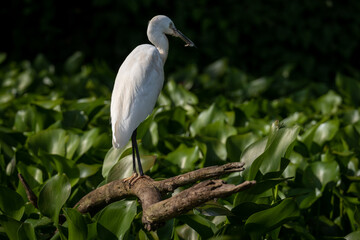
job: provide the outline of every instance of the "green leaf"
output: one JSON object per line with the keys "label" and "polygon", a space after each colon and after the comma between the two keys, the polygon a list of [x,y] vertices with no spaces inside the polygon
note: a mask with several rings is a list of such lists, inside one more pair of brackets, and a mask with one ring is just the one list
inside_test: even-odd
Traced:
{"label": "green leaf", "polygon": [[313,141],[317,143],[320,147],[321,146],[327,141],[331,141],[329,140],[333,139],[337,132],[338,132],[340,123],[338,119],[332,119],[334,120],[330,120],[319,125],[315,132],[314,138]]}
{"label": "green leaf", "polygon": [[37,240],[37,238],[35,232],[34,226],[32,224],[28,223],[24,222],[26,223],[22,223],[18,230],[18,239],[23,240]]}
{"label": "green leaf", "polygon": [[54,221],[56,226],[58,223],[60,210],[70,195],[71,191],[71,186],[67,177],[65,174],[58,174],[47,181],[41,190],[39,194],[38,202],[38,206],[41,213],[50,218]]}
{"label": "green leaf", "polygon": [[109,205],[105,208],[96,216],[98,236],[104,239],[111,239],[115,236],[118,239],[124,239],[125,234],[127,233],[136,214],[136,201],[127,201],[123,200],[121,201],[115,202]]}
{"label": "green leaf", "polygon": [[251,235],[255,235],[260,236],[260,235],[276,228],[291,220],[298,218],[300,216],[300,212],[294,200],[289,199],[285,199],[279,204],[275,206],[265,210],[255,213],[248,218],[245,224],[245,229],[251,233]]}
{"label": "green leaf", "polygon": [[[283,128],[274,130],[268,137],[268,139],[266,142],[266,147],[263,152],[259,155],[259,151],[253,155],[258,155],[251,165],[247,179],[250,180],[254,179],[259,170],[264,176],[266,173],[279,171],[281,166],[281,159],[286,156],[288,152],[290,152],[292,144],[295,141],[300,129],[296,126],[291,128]],[[260,139],[260,143],[256,145],[252,145],[248,148],[257,148],[259,150],[264,148],[265,141]],[[252,158],[241,160],[248,164],[249,160]],[[257,149],[252,149],[251,152],[255,152]],[[245,166],[249,168],[249,164]],[[246,177],[246,172],[244,172],[244,173]]]}
{"label": "green leaf", "polygon": [[250,132],[249,133],[231,136],[227,139],[226,146],[227,154],[231,161],[234,162],[240,161],[240,158],[242,153],[246,148],[257,140],[258,140],[258,137],[254,134]]}
{"label": "green leaf", "polygon": [[[328,162],[315,162],[311,163],[305,171],[303,178],[304,185],[310,187],[316,187],[320,189],[324,189],[326,185],[330,182],[332,182],[336,183],[340,178],[340,168],[337,162],[335,161],[332,161]],[[316,182],[318,181],[319,183]]]}
{"label": "green leaf", "polygon": [[356,240],[360,239],[360,231],[355,231],[345,236],[344,239],[349,240]]}
{"label": "green leaf", "polygon": [[254,202],[258,199],[262,197],[270,196],[273,194],[270,190],[278,184],[287,180],[289,180],[285,178],[275,178],[271,179],[268,179],[260,181],[259,181],[252,187],[241,192],[236,194],[234,201],[234,206],[236,206],[241,203],[248,202]]}
{"label": "green leaf", "polygon": [[88,231],[86,222],[81,213],[74,209],[70,208],[65,208],[64,211],[67,220],[69,232],[68,235],[68,239],[71,240],[79,240],[83,239],[86,240],[87,238],[87,233]]}
{"label": "green leaf", "polygon": [[94,128],[90,130],[85,132],[80,138],[80,143],[75,153],[74,158],[78,158],[80,157],[88,151],[93,145],[96,141],[98,136],[99,136],[100,129],[96,128]]}
{"label": "green leaf", "polygon": [[198,134],[202,128],[203,128],[210,124],[215,122],[224,120],[227,118],[225,114],[221,110],[217,108],[215,104],[213,104],[207,109],[200,113],[196,120],[191,123],[190,128],[190,132],[192,136],[194,136]]}
{"label": "green leaf", "polygon": [[342,103],[342,99],[341,96],[340,96],[333,91],[329,91],[329,92],[316,100],[314,106],[316,109],[318,111],[325,115],[328,114],[333,114],[337,112],[338,108],[341,104]]}
{"label": "green leaf", "polygon": [[62,129],[47,129],[49,130],[44,130],[30,136],[27,141],[28,146],[35,154],[39,154],[39,151],[42,150],[47,153],[56,155],[65,156],[66,131]]}
{"label": "green leaf", "polygon": [[[115,180],[122,179],[129,177],[133,174],[133,162],[132,155],[128,155],[123,158],[120,159],[111,169],[108,174],[107,178],[107,182],[110,182]],[[144,156],[140,155],[142,166],[144,173],[146,172],[154,165],[156,158],[155,156]]]}
{"label": "green leaf", "polygon": [[177,218],[188,225],[198,233],[202,238],[207,239],[213,236],[215,231],[217,230],[217,229],[214,223],[213,223],[209,220],[199,215],[181,215],[183,216],[177,217]]}
{"label": "green leaf", "polygon": [[336,79],[336,85],[338,89],[344,97],[345,101],[349,104],[351,105],[358,106],[360,105],[360,94],[359,96],[360,88],[360,83],[355,79],[339,74],[337,74]]}
{"label": "green leaf", "polygon": [[16,220],[20,220],[22,217],[25,209],[24,205],[24,201],[20,195],[16,192],[8,188],[2,187],[0,185],[0,211],[10,217],[11,217]]}
{"label": "green leaf", "polygon": [[128,149],[131,151],[128,147],[128,145],[122,149],[110,148],[105,157],[102,168],[102,175],[105,179],[108,176],[109,172],[111,169],[118,161],[124,152],[128,151]]}
{"label": "green leaf", "polygon": [[171,78],[167,83],[164,90],[168,92],[168,95],[171,99],[175,106],[184,106],[188,104],[190,105],[194,105],[198,103],[198,100],[196,96],[192,93],[188,91],[183,87],[181,85],[177,85]]}
{"label": "green leaf", "polygon": [[173,151],[166,156],[166,160],[167,160],[177,165],[182,169],[192,169],[195,163],[199,158],[199,147],[197,146],[192,147],[188,147],[184,144],[180,144],[178,148],[174,151]]}
{"label": "green leaf", "polygon": [[10,217],[4,215],[0,215],[0,223],[10,240],[18,240],[18,231],[22,223]]}
{"label": "green leaf", "polygon": [[64,67],[65,71],[69,74],[73,74],[77,71],[79,71],[84,58],[84,54],[81,52],[77,51],[67,59],[64,65]]}

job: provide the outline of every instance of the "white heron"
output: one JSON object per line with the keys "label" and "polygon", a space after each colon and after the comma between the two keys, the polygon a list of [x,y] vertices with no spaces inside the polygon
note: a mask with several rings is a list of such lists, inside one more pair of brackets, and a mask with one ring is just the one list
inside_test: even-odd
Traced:
{"label": "white heron", "polygon": [[[138,46],[129,54],[120,67],[116,77],[111,99],[111,109],[112,139],[113,147],[120,149],[124,148],[131,136],[132,144],[133,169],[134,173],[131,178],[130,183],[134,180],[144,175],[141,164],[136,138],[137,127],[152,112],[164,82],[164,72],[163,68],[167,58],[169,46],[166,34],[181,38],[186,44],[185,46],[194,47],[194,43],[179,31],[175,26],[171,19],[163,15],[159,15],[152,18],[148,24],[147,33],[148,39],[154,45],[144,44]],[[139,176],[136,170],[136,165],[135,154],[136,154],[139,173]]]}

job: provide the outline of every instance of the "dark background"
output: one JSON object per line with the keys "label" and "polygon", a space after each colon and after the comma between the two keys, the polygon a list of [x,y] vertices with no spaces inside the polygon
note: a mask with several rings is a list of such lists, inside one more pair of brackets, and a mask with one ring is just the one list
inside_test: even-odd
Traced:
{"label": "dark background", "polygon": [[147,22],[155,15],[162,14],[169,16],[174,22],[178,29],[194,41],[198,48],[184,49],[183,42],[177,39],[170,39],[170,51],[165,71],[173,71],[189,64],[195,64],[201,68],[221,58],[227,58],[230,65],[241,69],[255,76],[270,75],[285,65],[290,64],[294,65],[293,77],[307,81],[320,81],[332,84],[336,73],[356,74],[360,66],[359,56],[360,52],[360,1],[334,1],[314,0],[294,1],[266,0],[268,1],[251,0],[237,1],[233,0],[211,1],[202,0],[196,1],[173,1],[151,0],[129,1],[101,0],[85,1],[15,0],[3,2],[0,11],[1,24],[0,51],[7,53],[7,61],[32,60],[41,52],[50,62],[61,66],[68,57],[78,50],[84,53],[86,62],[97,60],[103,60],[115,71],[130,51],[137,45],[148,42],[146,35]]}

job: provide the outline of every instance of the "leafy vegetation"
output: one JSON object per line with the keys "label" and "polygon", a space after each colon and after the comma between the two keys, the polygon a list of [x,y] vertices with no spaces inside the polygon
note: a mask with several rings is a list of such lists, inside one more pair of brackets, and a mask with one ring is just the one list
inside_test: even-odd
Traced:
{"label": "leafy vegetation", "polygon": [[[360,174],[358,157],[360,150],[360,125],[359,100],[360,84],[353,78],[338,74],[335,80],[336,90],[321,84],[310,84],[305,87],[291,78],[292,66],[285,66],[272,76],[254,78],[220,60],[201,70],[192,64],[169,75],[154,112],[139,128],[140,150],[147,174],[156,179],[171,177],[197,168],[230,162],[242,161],[246,163],[246,169],[242,174],[236,173],[223,177],[226,182],[237,184],[248,179],[257,179],[257,186],[224,199],[217,199],[166,223],[155,232],[146,232],[141,226],[141,209],[136,199],[123,200],[110,204],[94,216],[82,215],[72,208],[80,198],[95,188],[112,180],[128,176],[131,172],[129,165],[131,150],[118,151],[111,148],[111,135],[109,121],[109,101],[114,77],[114,73],[102,61],[84,65],[82,53],[76,53],[63,64],[63,69],[53,67],[41,54],[32,62],[28,61],[5,63],[6,55],[0,54],[0,114],[0,239],[227,239],[358,239],[360,235]],[[38,198],[38,209],[28,202],[25,191],[17,177],[18,172],[22,174]],[[59,221],[59,216],[66,216],[66,222]]]}

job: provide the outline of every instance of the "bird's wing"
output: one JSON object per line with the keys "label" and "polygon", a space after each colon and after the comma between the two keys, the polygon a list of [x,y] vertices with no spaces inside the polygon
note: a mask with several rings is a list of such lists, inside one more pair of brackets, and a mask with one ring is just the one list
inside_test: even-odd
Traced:
{"label": "bird's wing", "polygon": [[115,82],[111,102],[111,115],[113,135],[113,143],[114,147],[121,148],[125,146],[129,139],[132,133],[138,126],[152,111],[163,84],[164,75],[163,70],[163,64],[159,53],[155,47],[149,44],[145,44],[137,47],[130,53],[121,66],[119,70]]}

